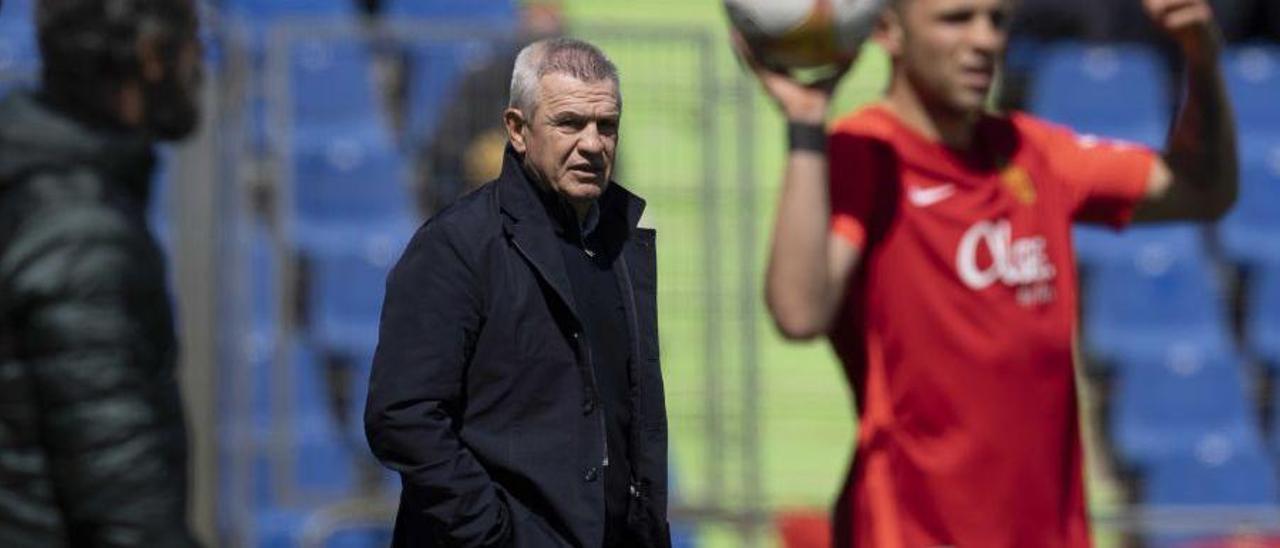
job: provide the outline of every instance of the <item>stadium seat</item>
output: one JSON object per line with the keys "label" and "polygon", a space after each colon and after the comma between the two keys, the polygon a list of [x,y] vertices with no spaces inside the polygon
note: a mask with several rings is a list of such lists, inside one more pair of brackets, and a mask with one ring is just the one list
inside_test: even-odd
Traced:
{"label": "stadium seat", "polygon": [[376,343],[378,325],[387,276],[403,246],[399,241],[372,244],[363,253],[346,253],[339,251],[329,254],[316,254],[310,258],[311,283],[309,299],[310,322],[315,340],[329,350],[335,350],[347,357],[370,356]]}
{"label": "stadium seat", "polygon": [[1141,246],[1128,258],[1100,264],[1090,270],[1082,301],[1084,343],[1091,354],[1106,360],[1115,360],[1125,355],[1160,356],[1176,342],[1224,352],[1231,348],[1225,304],[1214,266],[1201,248],[1184,249],[1159,243]]}
{"label": "stadium seat", "polygon": [[[1280,200],[1280,127],[1276,127],[1276,132],[1270,135],[1254,134],[1252,141],[1243,143],[1239,197],[1234,207],[1219,225],[1221,241],[1226,252],[1233,260],[1246,264],[1280,261]],[[1280,97],[1280,88],[1277,88],[1275,97]]]}
{"label": "stadium seat", "polygon": [[1105,46],[1074,43],[1062,43],[1046,47],[1042,52],[1040,69],[1031,88],[1030,104],[1033,112],[1052,121],[1070,126],[1080,132],[1158,146],[1163,140],[1171,111],[1167,83],[1167,70],[1157,54],[1142,46]]}
{"label": "stadium seat", "polygon": [[300,421],[314,417],[327,419],[332,423],[333,416],[323,364],[315,349],[300,336],[289,343],[286,359],[291,366],[286,370],[279,370],[278,365],[280,357],[278,345],[269,343],[255,355],[260,359],[250,365],[252,370],[251,407],[252,411],[251,424],[258,428],[269,428],[274,420]]}
{"label": "stadium seat", "polygon": [[[415,142],[433,134],[443,112],[459,91],[458,87],[468,70],[481,66],[497,55],[505,54],[508,45],[481,38],[467,41],[435,41],[415,42],[408,45],[409,68],[408,99],[409,131]],[[489,116],[496,120],[500,113],[475,113],[474,116]],[[503,89],[494,91],[505,98],[508,92]],[[501,36],[500,34],[486,33],[491,36]]]}
{"label": "stadium seat", "polygon": [[29,0],[6,0],[0,8],[0,83],[25,82],[35,82],[40,63],[33,20],[33,2]]}
{"label": "stadium seat", "polygon": [[1260,358],[1274,370],[1280,370],[1280,262],[1272,262],[1255,268],[1250,276],[1249,289],[1247,297],[1246,339],[1252,352]]}
{"label": "stadium seat", "polygon": [[290,49],[289,70],[292,110],[292,124],[296,131],[319,125],[340,125],[350,121],[377,120],[380,115],[375,80],[373,76],[373,57],[366,42],[358,39],[317,39],[295,42]]}
{"label": "stadium seat", "polygon": [[1204,451],[1198,455],[1177,456],[1152,463],[1145,477],[1142,502],[1151,505],[1194,505],[1269,506],[1280,503],[1280,492],[1277,488],[1275,465],[1256,447],[1241,446],[1230,450]]}
{"label": "stadium seat", "polygon": [[321,362],[313,349],[299,338],[290,344],[290,369],[287,382],[276,368],[274,347],[265,360],[253,364],[253,381],[251,402],[253,413],[249,424],[236,425],[235,431],[254,449],[254,481],[255,501],[262,504],[299,503],[295,500],[284,500],[276,488],[278,467],[283,461],[293,467],[293,475],[288,481],[295,494],[335,496],[349,494],[354,488],[354,456],[341,434],[329,396],[329,388]]}
{"label": "stadium seat", "polygon": [[350,0],[225,0],[225,8],[229,14],[235,17],[242,17],[249,21],[270,23],[284,18],[351,17],[357,14],[357,2]]}
{"label": "stadium seat", "polygon": [[[324,507],[305,509],[271,509],[254,516],[251,538],[241,540],[243,545],[261,548],[293,548],[303,546],[313,546],[317,548],[379,548],[391,545],[391,522],[375,525],[366,523],[358,526],[341,526],[333,522],[325,523]],[[332,529],[332,533],[325,538],[317,540],[319,544],[305,544],[307,534],[317,534],[317,529],[321,528]]]}
{"label": "stadium seat", "polygon": [[1129,261],[1135,256],[1144,253],[1162,252],[1181,253],[1204,250],[1206,240],[1202,228],[1197,225],[1184,224],[1168,225],[1133,225],[1119,231],[1109,227],[1089,224],[1077,224],[1073,229],[1073,246],[1081,267],[1087,270],[1106,263]]}
{"label": "stadium seat", "polygon": [[1227,53],[1225,61],[1225,79],[1236,111],[1241,133],[1247,141],[1252,135],[1261,133],[1280,134],[1280,109],[1276,109],[1276,97],[1280,96],[1280,45],[1270,44],[1253,44],[1234,48]]}
{"label": "stadium seat", "polygon": [[1113,397],[1111,423],[1112,441],[1120,461],[1141,468],[1166,459],[1198,455],[1213,461],[1221,453],[1241,450],[1255,450],[1261,447],[1261,433],[1253,414],[1239,359],[1210,350],[1180,346],[1159,355],[1131,358],[1121,370]]}
{"label": "stadium seat", "polygon": [[384,15],[391,18],[418,18],[466,20],[492,22],[513,22],[516,14],[515,6],[513,0],[384,0]]}
{"label": "stadium seat", "polygon": [[[357,489],[355,473],[356,456],[338,431],[333,428],[330,419],[310,415],[292,423],[287,434],[259,429],[255,432],[255,455],[253,459],[253,503],[257,508],[284,507],[307,507],[355,494]],[[292,468],[290,476],[283,481],[287,482],[283,487],[277,483],[286,466]]]}
{"label": "stadium seat", "polygon": [[360,250],[367,247],[371,235],[375,240],[399,237],[406,241],[417,222],[407,184],[407,166],[381,126],[346,127],[343,131],[323,132],[301,135],[292,153],[292,207],[287,212],[294,241],[306,252],[333,249]]}
{"label": "stadium seat", "polygon": [[243,229],[245,257],[247,283],[242,286],[248,288],[246,297],[248,324],[255,331],[273,331],[278,322],[281,296],[279,288],[279,262],[269,228],[259,223],[254,223]]}

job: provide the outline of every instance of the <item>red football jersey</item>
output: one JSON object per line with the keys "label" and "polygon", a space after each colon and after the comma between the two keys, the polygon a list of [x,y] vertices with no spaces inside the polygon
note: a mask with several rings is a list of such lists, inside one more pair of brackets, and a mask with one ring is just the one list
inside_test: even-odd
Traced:
{"label": "red football jersey", "polygon": [[1073,365],[1073,330],[1077,317],[1075,267],[1070,228],[1079,219],[1124,226],[1145,192],[1155,156],[1149,149],[1082,136],[1025,115],[988,116],[978,124],[972,153],[960,153],[923,137],[882,106],[871,106],[836,123],[829,141],[832,230],[863,250],[831,338],[854,389],[859,419],[856,454],[837,512],[834,534],[839,547],[1080,547],[1089,545]]}

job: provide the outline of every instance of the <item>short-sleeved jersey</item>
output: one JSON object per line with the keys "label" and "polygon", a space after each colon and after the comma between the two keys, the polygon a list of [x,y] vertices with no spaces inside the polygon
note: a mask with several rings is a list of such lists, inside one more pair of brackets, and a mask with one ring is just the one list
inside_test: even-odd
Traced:
{"label": "short-sleeved jersey", "polygon": [[1073,363],[1073,335],[1076,318],[1076,275],[1069,228],[1074,220],[1125,225],[1145,192],[1155,156],[1149,149],[1082,136],[1025,115],[989,116],[977,124],[972,153],[960,153],[929,140],[904,124],[883,106],[869,106],[837,122],[829,139],[832,231],[861,249],[861,259],[849,285],[831,339],[854,389],[860,426],[853,466],[836,513],[836,545],[867,547],[1080,547],[1089,545]]}

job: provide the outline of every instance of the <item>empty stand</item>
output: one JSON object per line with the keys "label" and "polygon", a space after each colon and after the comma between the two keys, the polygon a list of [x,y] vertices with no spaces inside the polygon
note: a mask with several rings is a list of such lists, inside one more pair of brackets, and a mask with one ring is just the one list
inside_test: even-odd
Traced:
{"label": "empty stand", "polygon": [[1167,71],[1163,62],[1156,53],[1142,46],[1090,45],[1075,43],[1062,43],[1045,47],[1040,56],[1040,69],[1031,88],[1030,103],[1035,113],[1055,122],[1066,124],[1080,132],[1152,145],[1162,144],[1171,112]]}
{"label": "empty stand", "polygon": [[[1280,261],[1280,130],[1273,134],[1261,132],[1242,135],[1243,145],[1241,164],[1239,197],[1233,209],[1220,223],[1220,234],[1223,246],[1229,256],[1235,261],[1246,264]],[[1280,98],[1280,87],[1275,96]]]}
{"label": "empty stand", "polygon": [[1128,257],[1099,264],[1091,270],[1083,294],[1084,342],[1093,355],[1113,360],[1132,355],[1143,356],[1163,355],[1166,349],[1175,343],[1191,344],[1221,353],[1231,348],[1226,312],[1228,306],[1221,296],[1221,289],[1215,267],[1201,247],[1179,247],[1168,241],[1153,241],[1137,246]]}
{"label": "empty stand", "polygon": [[[1280,370],[1280,262],[1270,262],[1256,266],[1250,277],[1246,302],[1246,339],[1252,351],[1274,370]],[[1280,399],[1274,399],[1276,409],[1280,409]]]}

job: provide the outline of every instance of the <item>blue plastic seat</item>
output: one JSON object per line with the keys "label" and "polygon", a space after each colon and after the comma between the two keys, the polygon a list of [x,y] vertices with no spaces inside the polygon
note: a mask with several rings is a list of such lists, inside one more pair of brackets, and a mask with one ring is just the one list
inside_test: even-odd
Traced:
{"label": "blue plastic seat", "polygon": [[1143,498],[1145,503],[1153,505],[1194,505],[1271,506],[1280,502],[1275,465],[1256,447],[1241,445],[1232,447],[1222,446],[1213,451],[1205,451],[1200,455],[1181,456],[1159,461],[1152,464],[1146,477]]}
{"label": "blue plastic seat", "polygon": [[244,229],[245,262],[247,267],[245,274],[248,283],[241,286],[247,288],[246,302],[249,324],[253,330],[272,331],[278,323],[281,297],[279,287],[279,260],[276,254],[272,235],[267,227],[257,222]]}
{"label": "blue plastic seat", "polygon": [[1113,360],[1124,355],[1162,356],[1166,348],[1177,343],[1193,344],[1200,347],[1225,351],[1231,348],[1226,313],[1227,304],[1221,293],[1215,268],[1203,250],[1171,247],[1164,244],[1152,244],[1142,247],[1125,260],[1103,263],[1092,269],[1083,292],[1083,342],[1092,354],[1105,360]]}
{"label": "blue plastic seat", "polygon": [[409,238],[418,221],[412,207],[413,202],[407,183],[407,165],[382,128],[365,126],[298,136],[305,142],[298,143],[293,152],[293,178],[291,207],[287,214],[292,221],[292,235],[296,243],[307,253],[327,250],[361,250],[367,247],[370,239]]}
{"label": "blue plastic seat", "polygon": [[[1220,235],[1224,249],[1233,260],[1246,264],[1280,261],[1280,173],[1280,126],[1275,133],[1269,136],[1256,135],[1256,141],[1246,143],[1242,155],[1239,197],[1232,210],[1220,223]],[[1276,97],[1280,97],[1280,89],[1276,89]]]}
{"label": "blue plastic seat", "polygon": [[[254,520],[255,529],[253,538],[247,540],[246,545],[262,548],[291,548],[302,546],[308,525],[316,526],[323,508],[302,510],[278,509],[259,514]],[[367,524],[356,526],[339,527],[316,546],[323,548],[378,548],[390,546],[392,538],[391,523],[377,525]]]}
{"label": "blue plastic seat", "polygon": [[328,349],[337,351],[348,358],[360,357],[362,362],[372,354],[377,341],[378,328],[387,276],[403,246],[398,242],[389,241],[384,245],[369,248],[363,253],[337,253],[326,255],[316,254],[311,259],[310,323],[315,339]]}
{"label": "blue plastic seat", "polygon": [[516,8],[512,0],[385,0],[383,9],[385,15],[392,18],[403,17],[439,19],[472,20],[499,22],[513,22],[516,14]]}
{"label": "blue plastic seat", "polygon": [[1249,395],[1238,358],[1207,349],[1182,345],[1174,347],[1162,355],[1129,357],[1123,365],[1113,397],[1113,411],[1110,419],[1113,444],[1120,460],[1142,468],[1163,459],[1219,451],[1224,444],[1231,448],[1260,446],[1260,431],[1251,411]]}
{"label": "blue plastic seat", "polygon": [[34,25],[33,3],[29,0],[7,0],[0,9],[0,82],[10,82],[19,81],[34,82],[40,66],[39,53]]}
{"label": "blue plastic seat", "polygon": [[1144,46],[1105,46],[1074,43],[1062,43],[1047,47],[1042,52],[1040,70],[1032,86],[1030,99],[1033,112],[1052,121],[1070,126],[1080,132],[1152,145],[1162,143],[1171,112],[1167,83],[1167,70],[1157,54]]}
{"label": "blue plastic seat", "polygon": [[[248,424],[237,423],[232,431],[237,443],[247,443],[254,451],[252,479],[255,501],[260,504],[297,504],[306,496],[322,495],[332,497],[351,493],[355,486],[354,455],[342,434],[332,405],[323,364],[311,347],[300,339],[292,341],[289,350],[287,375],[281,375],[274,346],[264,353],[264,360],[251,364],[253,384],[250,402],[252,413]],[[285,480],[296,500],[287,500],[279,489],[281,462],[293,467],[293,474]]]}
{"label": "blue plastic seat", "polygon": [[377,120],[379,116],[377,91],[373,73],[373,57],[366,42],[358,39],[330,40],[316,39],[296,42],[290,50],[289,69],[293,124],[294,128],[305,129],[317,125],[335,125],[360,120]]}
{"label": "blue plastic seat", "polygon": [[1225,77],[1242,133],[1246,135],[1257,132],[1280,133],[1280,109],[1276,109],[1276,97],[1280,95],[1280,46],[1273,44],[1253,44],[1234,48],[1225,57]]}
{"label": "blue plastic seat", "polygon": [[[332,425],[332,413],[323,363],[313,347],[299,337],[290,342],[284,357],[289,365],[287,371],[280,371],[280,347],[270,341],[255,354],[257,361],[250,364],[252,382],[250,404],[252,411],[250,421],[255,428],[270,428],[274,421],[282,417],[288,421],[302,421],[313,417],[328,418]],[[281,383],[288,379],[286,384]]]}
{"label": "blue plastic seat", "polygon": [[[408,44],[409,74],[408,90],[410,131],[418,141],[434,134],[437,125],[445,112],[462,91],[459,87],[470,72],[494,61],[495,56],[510,54],[510,45],[481,38],[464,41],[421,41]],[[493,124],[497,126],[501,107],[504,103],[508,92],[504,85],[492,90],[500,110],[492,112],[476,112],[471,115],[494,120]]]}
{"label": "blue plastic seat", "polygon": [[244,17],[256,22],[269,22],[287,18],[341,17],[354,16],[358,13],[355,2],[348,0],[225,0],[225,8],[230,15]]}
{"label": "blue plastic seat", "polygon": [[[1250,287],[1247,297],[1246,339],[1252,351],[1274,370],[1280,370],[1280,261],[1261,265],[1255,269],[1251,275]],[[1280,410],[1280,404],[1275,407]]]}
{"label": "blue plastic seat", "polygon": [[1125,262],[1142,253],[1174,253],[1197,252],[1205,247],[1206,238],[1200,225],[1183,224],[1163,225],[1133,225],[1119,231],[1106,226],[1078,224],[1073,229],[1073,245],[1077,259],[1084,269],[1088,270],[1106,263]]}

